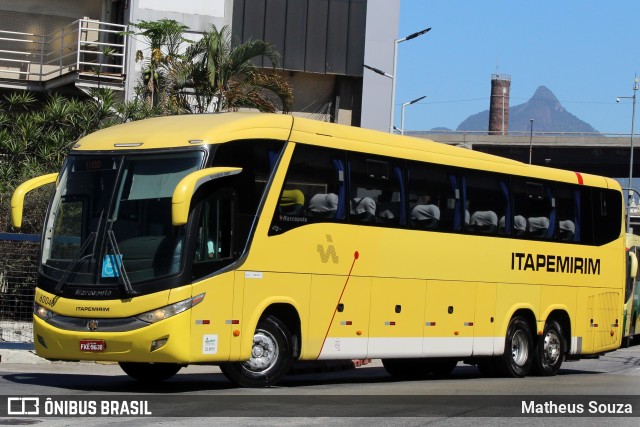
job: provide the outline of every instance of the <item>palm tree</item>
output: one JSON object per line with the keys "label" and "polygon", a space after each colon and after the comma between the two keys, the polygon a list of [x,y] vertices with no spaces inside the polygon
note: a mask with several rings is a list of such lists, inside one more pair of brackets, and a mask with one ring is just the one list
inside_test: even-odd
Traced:
{"label": "palm tree", "polygon": [[286,113],[291,109],[293,102],[293,94],[291,88],[284,78],[273,72],[269,73],[259,69],[251,60],[263,56],[270,60],[274,71],[279,63],[280,56],[273,46],[263,40],[252,40],[232,47],[229,29],[225,25],[220,31],[213,25],[210,31],[204,33],[203,38],[188,47],[184,56],[184,62],[181,67],[174,68],[176,85],[193,89],[195,104],[195,112],[235,110],[241,107],[256,108],[261,111],[274,112],[279,109]]}
{"label": "palm tree", "polygon": [[150,52],[149,56],[145,59],[144,54],[141,50],[136,52],[136,61],[143,61],[142,81],[144,97],[151,106],[157,106],[161,101],[159,94],[166,92],[164,75],[166,67],[170,67],[179,57],[179,49],[181,44],[189,41],[182,36],[184,32],[189,27],[171,19],[163,19],[156,21],[142,21],[130,25],[141,31],[132,33],[143,36],[149,44]]}

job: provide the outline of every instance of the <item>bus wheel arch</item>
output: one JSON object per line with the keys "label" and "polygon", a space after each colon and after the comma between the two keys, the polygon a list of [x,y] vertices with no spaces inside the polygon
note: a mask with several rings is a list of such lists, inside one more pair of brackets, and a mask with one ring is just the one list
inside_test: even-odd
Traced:
{"label": "bus wheel arch", "polygon": [[285,325],[289,332],[292,342],[293,355],[295,358],[299,357],[301,349],[301,322],[299,314],[295,307],[290,304],[282,303],[275,303],[268,306],[262,314],[261,319],[267,316],[272,316],[280,320]]}
{"label": "bus wheel arch", "polygon": [[542,334],[537,337],[536,344],[534,352],[533,365],[532,369],[535,374],[543,376],[553,376],[557,374],[563,361],[569,349],[569,345],[567,337],[570,337],[570,320],[566,312],[561,310],[554,310],[547,318]]}
{"label": "bus wheel arch", "polygon": [[268,307],[258,321],[254,332],[251,353],[249,360],[238,362],[222,363],[220,368],[225,377],[235,384],[242,387],[268,387],[276,384],[288,373],[293,362],[299,353],[300,320],[296,310],[288,304],[275,304]]}

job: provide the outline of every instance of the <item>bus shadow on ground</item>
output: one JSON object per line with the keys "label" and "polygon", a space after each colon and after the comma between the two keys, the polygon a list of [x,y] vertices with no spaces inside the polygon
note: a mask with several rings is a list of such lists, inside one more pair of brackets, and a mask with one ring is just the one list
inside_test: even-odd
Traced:
{"label": "bus shadow on ground", "polygon": [[[136,381],[123,374],[115,375],[98,375],[78,373],[18,373],[2,375],[3,380],[18,384],[39,386],[58,390],[63,389],[86,392],[103,393],[119,393],[164,394],[175,394],[204,391],[216,391],[241,390],[230,382],[220,373],[201,373],[179,373],[167,381],[149,384]],[[484,378],[475,366],[459,365],[450,375],[435,375],[397,378],[388,374],[383,367],[372,367],[338,371],[295,374],[286,376],[275,388],[291,388],[338,385],[343,384],[379,384],[415,381],[431,382],[477,380],[512,380],[507,378]],[[558,375],[598,374],[602,372],[575,369],[561,369]]]}

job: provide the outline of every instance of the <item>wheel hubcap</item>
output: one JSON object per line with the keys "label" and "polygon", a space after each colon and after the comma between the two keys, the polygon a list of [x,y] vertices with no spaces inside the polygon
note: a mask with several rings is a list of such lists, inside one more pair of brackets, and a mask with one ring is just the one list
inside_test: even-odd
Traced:
{"label": "wheel hubcap", "polygon": [[266,372],[272,368],[278,358],[278,348],[275,338],[269,333],[265,331],[256,331],[253,342],[251,357],[248,361],[242,364],[250,371],[263,373]]}
{"label": "wheel hubcap", "polygon": [[557,362],[561,355],[561,346],[560,339],[557,334],[550,330],[546,335],[544,339],[544,348],[543,346],[545,360],[548,364],[553,365]]}
{"label": "wheel hubcap", "polygon": [[515,364],[519,366],[524,366],[528,358],[528,343],[525,331],[518,330],[513,336],[511,342],[511,349],[512,359]]}

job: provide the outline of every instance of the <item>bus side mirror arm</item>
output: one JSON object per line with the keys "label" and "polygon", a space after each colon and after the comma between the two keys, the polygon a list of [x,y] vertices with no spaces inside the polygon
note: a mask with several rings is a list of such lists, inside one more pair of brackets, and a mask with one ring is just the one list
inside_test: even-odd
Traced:
{"label": "bus side mirror arm", "polygon": [[174,190],[172,197],[172,224],[175,226],[185,225],[187,222],[192,199],[193,195],[200,186],[212,180],[238,174],[242,171],[242,168],[230,167],[214,167],[200,170],[192,173],[186,176],[179,182]]}
{"label": "bus side mirror arm", "polygon": [[11,198],[11,217],[12,225],[17,228],[21,228],[24,208],[24,199],[27,193],[44,185],[56,182],[59,173],[53,173],[33,178],[21,184],[15,189]]}

